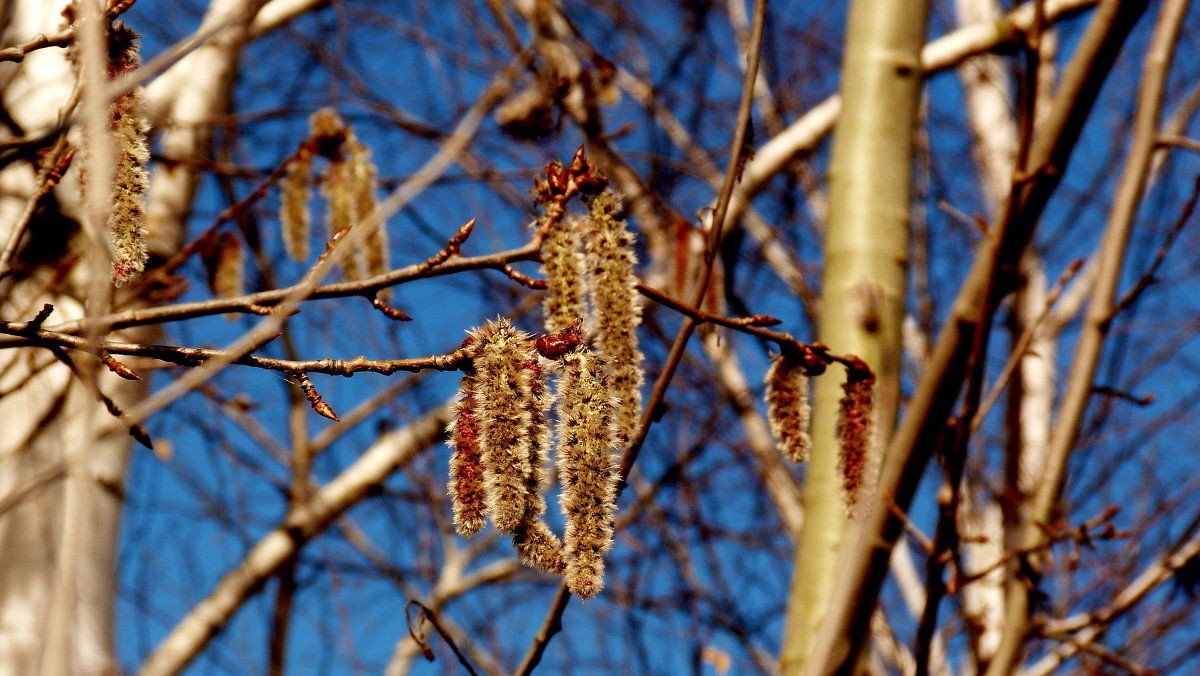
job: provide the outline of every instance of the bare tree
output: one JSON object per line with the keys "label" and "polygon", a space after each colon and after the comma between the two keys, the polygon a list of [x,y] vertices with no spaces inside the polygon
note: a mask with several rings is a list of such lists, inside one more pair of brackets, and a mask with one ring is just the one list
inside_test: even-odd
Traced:
{"label": "bare tree", "polygon": [[429,673],[1192,673],[1199,508],[1186,440],[1197,404],[1191,219],[1197,199],[1195,13],[1185,0],[854,2],[844,11],[801,2],[667,3],[540,1],[381,4],[351,0],[195,0],[179,3],[11,0],[3,7],[0,258],[0,674]]}

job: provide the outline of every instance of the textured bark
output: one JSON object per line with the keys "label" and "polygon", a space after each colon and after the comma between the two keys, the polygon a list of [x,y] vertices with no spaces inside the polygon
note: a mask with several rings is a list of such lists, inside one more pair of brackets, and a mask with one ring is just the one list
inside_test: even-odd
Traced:
{"label": "textured bark", "polygon": [[[924,2],[902,3],[856,0],[851,6],[842,74],[841,98],[845,103],[835,132],[830,171],[830,209],[825,245],[822,309],[818,339],[840,354],[857,354],[877,373],[877,440],[884,443],[889,436],[898,403],[901,330],[906,290],[911,165],[913,142],[922,79],[921,60],[928,4]],[[844,372],[839,366],[814,381],[812,447],[804,494],[805,521],[796,557],[781,664],[784,675],[800,673],[826,610],[835,579],[837,554],[847,523],[844,513],[836,420]]]}

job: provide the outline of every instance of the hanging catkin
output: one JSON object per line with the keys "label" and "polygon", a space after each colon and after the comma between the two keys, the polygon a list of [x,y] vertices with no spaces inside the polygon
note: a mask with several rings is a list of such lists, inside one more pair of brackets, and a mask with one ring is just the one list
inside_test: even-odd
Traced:
{"label": "hanging catkin", "polygon": [[639,348],[637,329],[642,319],[642,302],[637,289],[635,237],[619,216],[620,206],[619,197],[609,189],[588,200],[589,214],[581,237],[585,243],[585,268],[588,274],[592,311],[591,329],[595,332],[595,345],[609,365],[609,383],[616,401],[615,420],[617,441],[623,446],[627,445],[637,429],[641,415],[641,387],[644,379],[643,356]]}
{"label": "hanging catkin", "polygon": [[592,598],[603,588],[604,563],[602,557],[612,546],[618,470],[613,452],[613,405],[603,363],[591,353],[581,350],[565,355],[561,361],[558,410],[559,417],[557,459],[562,488],[560,504],[566,523],[564,545],[567,558],[566,577],[569,590],[581,598]]}
{"label": "hanging catkin", "polygon": [[538,499],[528,493],[533,482],[532,441],[535,432],[529,403],[533,396],[534,373],[526,365],[536,359],[531,336],[514,328],[505,318],[488,322],[470,334],[478,346],[474,362],[477,379],[474,413],[480,425],[480,449],[483,462],[485,500],[492,522],[500,531],[511,533],[526,519],[530,504]]}
{"label": "hanging catkin", "polygon": [[772,432],[778,441],[781,453],[794,463],[801,464],[808,460],[812,442],[809,430],[811,411],[808,394],[809,380],[805,369],[799,360],[780,354],[773,357],[766,376],[766,402],[768,406],[768,417]]}

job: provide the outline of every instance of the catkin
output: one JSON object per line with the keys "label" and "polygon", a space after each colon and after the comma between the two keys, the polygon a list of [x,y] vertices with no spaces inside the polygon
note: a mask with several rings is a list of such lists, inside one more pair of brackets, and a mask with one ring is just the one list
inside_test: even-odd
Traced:
{"label": "catkin", "polygon": [[453,521],[457,532],[467,538],[482,530],[486,523],[482,457],[479,444],[480,426],[475,414],[475,375],[467,374],[461,379],[460,386],[461,399],[454,405],[452,419],[448,427],[448,443],[452,450],[450,461],[450,480],[447,486],[452,505]]}
{"label": "catkin", "polygon": [[589,288],[593,308],[592,325],[598,350],[610,365],[609,381],[617,404],[615,418],[617,439],[623,446],[628,444],[640,422],[641,412],[641,387],[644,379],[643,356],[639,348],[637,330],[642,320],[642,302],[637,289],[635,237],[619,217],[620,205],[618,196],[609,189],[589,200],[589,215],[586,221],[586,267],[590,281]]}
{"label": "catkin", "polygon": [[[215,264],[212,271],[212,288],[216,296],[223,298],[231,298],[244,294],[244,251],[238,236],[231,232],[221,233],[218,241]],[[236,314],[230,313],[229,318],[235,318]]]}
{"label": "catkin", "polygon": [[[348,152],[348,176],[350,180],[355,224],[363,224],[376,210],[377,169],[372,161],[370,150],[365,146],[350,132],[346,145]],[[359,250],[363,252],[363,268],[368,276],[382,275],[389,270],[388,244],[385,224],[381,224],[377,227],[371,228]]]}
{"label": "catkin", "polygon": [[512,533],[525,521],[531,502],[530,488],[533,483],[532,439],[535,434],[529,402],[533,397],[533,373],[526,365],[536,359],[530,335],[516,329],[504,318],[487,323],[470,334],[479,345],[474,361],[477,380],[474,413],[480,424],[480,444],[484,473],[485,502],[492,521],[499,531]]}
{"label": "catkin", "polygon": [[535,568],[554,575],[563,575],[567,568],[567,563],[560,540],[540,518],[530,517],[523,521],[513,533],[514,546],[524,565]]}
{"label": "catkin", "polygon": [[778,446],[782,454],[794,463],[801,464],[808,460],[812,442],[809,430],[811,411],[808,394],[809,380],[806,371],[798,360],[790,359],[783,354],[775,355],[766,376],[766,400],[771,431],[779,442]]}
{"label": "catkin", "polygon": [[287,172],[280,182],[280,217],[283,240],[287,254],[293,260],[299,262],[306,261],[310,255],[311,221],[310,203],[311,199],[311,176],[313,168],[313,153],[306,147],[302,147],[297,156],[288,164]]}
{"label": "catkin", "polygon": [[[330,109],[321,109],[310,118],[311,134],[319,153],[328,159],[329,163],[322,175],[321,192],[328,202],[328,230],[330,235],[363,223],[376,210],[377,170],[372,161],[370,151],[358,139],[337,113]],[[385,273],[389,267],[386,224],[381,224],[369,232],[362,243],[341,263],[346,279],[355,280],[362,278],[364,274],[373,276]]]}
{"label": "catkin", "polygon": [[[148,165],[150,156],[147,138],[150,126],[145,116],[143,90],[139,88],[118,98],[112,104],[113,129],[116,151],[112,200],[113,206],[108,222],[109,237],[112,249],[112,277],[114,285],[123,287],[144,271],[148,256],[145,222],[145,197],[149,187]],[[122,24],[115,24],[110,35],[110,56],[109,79],[137,68],[141,61],[138,51],[138,34]]]}
{"label": "catkin", "polygon": [[[330,164],[322,174],[321,193],[327,200],[328,233],[332,235],[350,228],[355,224],[354,195],[351,175],[348,164],[342,160]],[[362,260],[361,249],[355,249],[353,254],[342,259],[341,265],[345,278],[351,281],[361,279],[361,264]]]}
{"label": "catkin", "polygon": [[868,366],[858,358],[851,357],[852,364],[847,368],[847,377],[843,387],[844,394],[840,401],[837,428],[840,443],[839,466],[842,474],[844,506],[849,517],[856,518],[862,517],[865,504],[864,494],[874,485],[873,460],[873,428],[875,376]]}
{"label": "catkin", "polygon": [[567,564],[565,574],[569,590],[581,598],[592,598],[603,588],[604,563],[602,556],[611,548],[613,540],[613,521],[617,491],[618,470],[613,453],[613,405],[603,362],[588,351],[577,351],[565,355],[561,361],[558,410],[559,424],[557,460],[562,487],[560,504],[566,523],[564,542]]}
{"label": "catkin", "polygon": [[546,415],[553,401],[553,397],[546,388],[546,375],[539,362],[536,352],[531,350],[533,357],[522,366],[528,372],[530,396],[525,402],[525,408],[529,415],[530,421],[529,446],[530,472],[526,479],[527,517],[536,517],[545,513],[546,509],[545,497],[542,491],[542,484],[546,478],[546,466],[552,441],[550,428]]}
{"label": "catkin", "polygon": [[[579,247],[579,218],[557,220],[551,223],[546,233],[541,252],[542,266],[547,283],[547,289],[543,305],[545,326],[548,333],[556,333],[570,326],[578,319],[586,316],[584,263]],[[541,225],[540,219],[534,225]]]}

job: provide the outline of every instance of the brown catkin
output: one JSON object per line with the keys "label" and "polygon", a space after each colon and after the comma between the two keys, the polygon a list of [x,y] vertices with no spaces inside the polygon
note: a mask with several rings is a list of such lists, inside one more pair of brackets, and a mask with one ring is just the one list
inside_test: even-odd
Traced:
{"label": "brown catkin", "polygon": [[[372,161],[370,150],[358,140],[354,133],[335,111],[323,109],[313,115],[310,121],[312,136],[320,153],[330,161],[322,175],[321,192],[328,201],[328,230],[330,235],[352,227],[361,227],[376,210],[377,170]],[[388,244],[385,223],[371,229],[360,244],[341,264],[346,279],[354,280],[386,273],[389,268]]]}
{"label": "brown catkin", "polygon": [[483,475],[483,463],[479,444],[480,426],[475,414],[475,376],[467,373],[460,382],[460,398],[453,408],[453,417],[448,427],[448,444],[452,450],[449,473],[450,479],[447,488],[452,504],[453,521],[457,532],[464,537],[471,537],[486,525],[486,511]]}
{"label": "brown catkin", "polygon": [[541,519],[534,517],[529,517],[519,525],[513,534],[514,546],[524,565],[555,575],[563,575],[568,567],[561,541]]}
{"label": "brown catkin", "polygon": [[[547,292],[543,303],[545,327],[548,333],[556,333],[570,326],[578,319],[586,316],[584,263],[579,247],[579,218],[557,220],[551,223],[546,233],[541,252],[542,266],[547,283]],[[534,223],[539,226],[544,222],[540,220]]]}
{"label": "brown catkin", "polygon": [[[112,105],[113,129],[116,151],[112,199],[113,205],[108,222],[109,237],[112,249],[112,278],[115,286],[125,286],[144,271],[148,256],[145,222],[145,197],[149,187],[148,165],[150,156],[147,138],[150,126],[145,116],[143,89],[137,88],[133,92],[118,97]],[[138,51],[138,34],[119,22],[112,27],[109,45],[110,56],[109,75],[110,79],[137,68],[141,61]]]}
{"label": "brown catkin", "polygon": [[612,451],[614,440],[613,402],[607,382],[604,364],[599,358],[586,351],[577,351],[563,356],[560,369],[558,413],[559,423],[557,460],[562,487],[560,505],[566,521],[564,544],[567,557],[566,580],[571,592],[584,599],[594,597],[603,586],[604,564],[602,556],[611,548],[613,541],[613,522],[617,492],[618,468]]}
{"label": "brown catkin", "polygon": [[305,146],[288,165],[286,172],[280,183],[280,216],[282,236],[287,254],[293,260],[299,262],[306,261],[310,254],[311,224],[311,213],[310,209],[313,162],[313,153]]}
{"label": "brown catkin", "polygon": [[805,370],[799,360],[789,358],[782,353],[773,357],[766,376],[766,392],[765,397],[771,430],[778,441],[779,451],[794,463],[801,464],[808,460],[812,442],[809,430],[811,415],[808,390],[809,379]]}
{"label": "brown catkin", "polygon": [[[215,263],[212,272],[212,288],[216,296],[223,298],[230,298],[242,295],[244,291],[244,273],[245,259],[243,247],[238,236],[231,232],[225,232],[220,235]],[[234,318],[238,316],[231,312],[227,317]]]}
{"label": "brown catkin", "polygon": [[536,517],[545,513],[546,509],[545,497],[542,491],[542,485],[546,478],[546,466],[552,441],[550,428],[546,415],[554,399],[546,386],[546,374],[536,353],[532,352],[534,357],[523,365],[530,379],[530,396],[524,404],[530,418],[529,446],[530,472],[527,478],[527,517]]}
{"label": "brown catkin", "polygon": [[[321,193],[328,201],[327,212],[328,234],[332,236],[340,231],[349,229],[355,224],[354,197],[351,172],[348,163],[341,161],[330,163],[322,174]],[[357,280],[362,278],[361,266],[362,258],[361,248],[355,250],[353,254],[342,259],[341,265],[344,276],[349,280]]]}
{"label": "brown catkin", "polygon": [[641,388],[644,379],[643,356],[639,348],[637,329],[642,320],[642,303],[637,288],[635,237],[619,217],[620,205],[618,196],[609,189],[588,201],[589,215],[586,221],[586,267],[593,310],[592,327],[596,334],[595,342],[599,352],[611,366],[609,377],[612,393],[618,402],[615,417],[617,439],[622,446],[627,445],[638,427],[641,415]]}
{"label": "brown catkin", "polygon": [[470,333],[478,346],[474,362],[477,379],[474,413],[480,424],[480,446],[484,470],[485,502],[492,521],[499,531],[512,533],[525,521],[531,501],[537,499],[529,494],[533,478],[531,441],[534,433],[530,402],[533,398],[533,373],[526,365],[536,359],[530,335],[514,328],[506,319],[499,318]]}
{"label": "brown catkin", "polygon": [[[370,150],[365,146],[350,132],[346,145],[348,152],[348,176],[350,180],[355,224],[364,224],[376,209],[377,169],[372,161]],[[380,224],[368,233],[360,249],[363,253],[362,266],[369,277],[385,274],[389,268],[389,257],[386,224]]]}
{"label": "brown catkin", "polygon": [[842,475],[844,504],[848,517],[861,518],[866,502],[863,495],[873,486],[875,478],[872,473],[874,396],[875,375],[866,364],[856,357],[850,357],[851,363],[847,369],[847,378],[842,387],[844,392],[839,404],[837,431],[840,441],[839,467]]}

